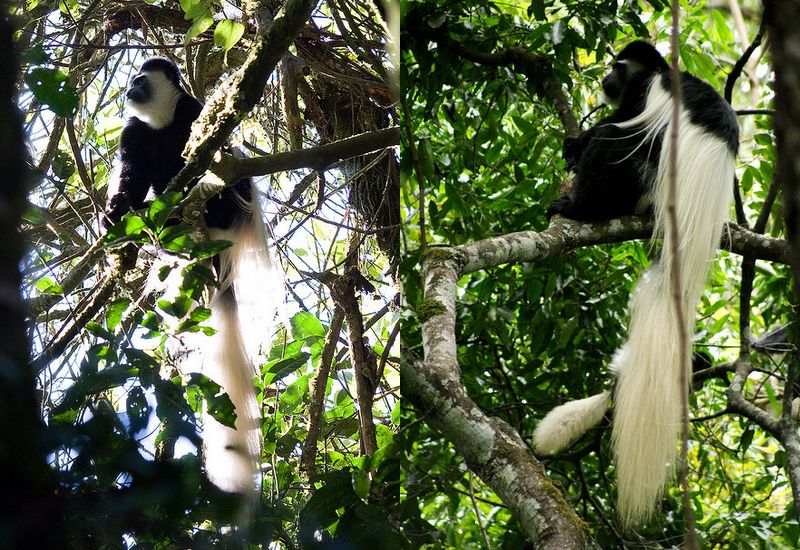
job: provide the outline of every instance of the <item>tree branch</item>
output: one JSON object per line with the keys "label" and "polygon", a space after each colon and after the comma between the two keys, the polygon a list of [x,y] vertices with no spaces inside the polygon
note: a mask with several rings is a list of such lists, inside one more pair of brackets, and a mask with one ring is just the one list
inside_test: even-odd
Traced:
{"label": "tree branch", "polygon": [[781,442],[782,440],[780,433],[780,422],[775,417],[746,400],[743,393],[746,380],[752,369],[751,365],[746,361],[739,360],[736,365],[736,370],[732,381],[726,390],[726,394],[728,401],[728,407],[731,412],[737,413],[749,419]]}
{"label": "tree branch", "polygon": [[425,418],[428,424],[442,432],[443,436],[451,441],[470,469],[479,475],[497,494],[516,516],[522,528],[537,549],[576,549],[597,547],[589,537],[586,525],[574,512],[561,493],[549,479],[518,434],[500,419],[487,416],[466,394],[461,383],[455,336],[455,308],[457,279],[460,272],[458,253],[453,249],[434,248],[429,250],[423,262],[423,277],[425,301],[420,309],[425,359],[421,362],[409,349],[401,352],[401,392]]}
{"label": "tree branch", "polygon": [[224,155],[210,167],[212,171],[226,182],[234,182],[247,177],[261,176],[278,172],[303,168],[308,168],[319,171],[324,171],[336,162],[398,145],[400,141],[400,134],[398,126],[361,134],[334,142],[303,150],[292,151],[259,157],[238,159],[228,155]]}
{"label": "tree branch", "polygon": [[352,267],[345,276],[337,276],[328,283],[332,297],[337,306],[343,312],[347,325],[348,346],[355,373],[358,402],[359,422],[361,435],[360,439],[364,453],[371,456],[377,449],[377,442],[372,409],[375,389],[379,386],[376,377],[377,365],[374,357],[367,356],[372,350],[367,351],[368,346],[364,338],[364,325],[355,292],[357,278],[364,278]]}
{"label": "tree branch", "polygon": [[34,318],[48,310],[54,305],[62,300],[82,283],[99,258],[103,255],[104,251],[103,246],[104,242],[101,238],[86,250],[81,258],[70,268],[69,272],[59,283],[64,294],[46,294],[27,300],[26,307],[30,318]]}
{"label": "tree branch", "polygon": [[[461,245],[456,248],[464,263],[464,274],[511,262],[538,261],[555,257],[579,247],[618,242],[649,237],[652,232],[652,222],[648,218],[628,216],[604,222],[594,223],[584,223],[563,218],[556,219],[547,230],[541,232],[527,231],[512,233]],[[787,264],[788,260],[788,246],[785,241],[757,234],[728,221],[720,243],[722,248],[741,255],[750,254],[757,258]]]}
{"label": "tree branch", "polygon": [[337,307],[333,314],[321,357],[318,371],[310,389],[311,399],[308,410],[309,414],[308,431],[301,458],[301,466],[310,479],[316,474],[316,463],[317,447],[324,408],[324,399],[330,371],[333,361],[333,357],[338,341],[344,318],[344,314],[341,308]]}
{"label": "tree branch", "polygon": [[[797,314],[797,304],[800,299],[800,167],[796,161],[800,152],[800,107],[796,99],[800,90],[800,53],[796,46],[796,22],[800,14],[800,5],[796,2],[781,0],[773,0],[765,3],[764,15],[768,26],[773,66],[775,73],[775,107],[774,128],[777,147],[777,159],[775,171],[782,187],[782,202],[793,282],[792,293],[795,318]],[[798,348],[800,344],[800,332],[795,328],[790,331],[790,341],[795,347],[788,360],[790,365],[784,390],[789,407],[784,412],[780,427],[786,452],[786,469],[792,489],[795,512],[800,518],[800,444],[791,414],[791,385],[797,375]]]}
{"label": "tree branch", "polygon": [[[128,243],[116,251],[112,256],[112,265],[108,268],[107,273],[95,287],[75,309],[73,321],[68,325],[61,327],[61,332],[52,340],[32,363],[32,367],[37,373],[46,367],[48,363],[63,352],[72,340],[85,326],[108,302],[113,295],[118,283],[136,264],[138,249],[135,245]],[[84,256],[81,260],[92,257],[99,250],[99,244],[103,241],[98,241]]]}

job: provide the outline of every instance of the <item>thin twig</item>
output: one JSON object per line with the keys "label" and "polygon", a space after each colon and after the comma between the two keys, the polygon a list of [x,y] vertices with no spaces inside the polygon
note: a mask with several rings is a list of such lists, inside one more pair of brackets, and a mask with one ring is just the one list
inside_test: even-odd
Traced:
{"label": "thin twig", "polygon": [[672,121],[670,137],[670,171],[667,214],[670,221],[669,228],[671,243],[670,257],[671,263],[672,292],[678,329],[679,361],[679,375],[681,394],[682,430],[679,474],[683,496],[684,517],[686,524],[686,547],[691,550],[698,548],[697,538],[688,482],[688,467],[687,460],[689,431],[688,376],[687,367],[689,363],[688,342],[680,268],[681,264],[676,206],[678,167],[678,146],[680,106],[681,102],[681,76],[679,66],[679,3],[672,3],[672,30],[671,43],[672,65],[671,69],[672,101]]}

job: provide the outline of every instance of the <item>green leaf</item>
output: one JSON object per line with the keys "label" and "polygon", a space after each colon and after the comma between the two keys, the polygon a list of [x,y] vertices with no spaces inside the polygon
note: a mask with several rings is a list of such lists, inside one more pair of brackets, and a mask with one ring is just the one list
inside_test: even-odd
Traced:
{"label": "green leaf", "polygon": [[59,295],[63,293],[63,290],[61,286],[53,281],[53,279],[48,276],[44,276],[37,280],[34,286],[40,291],[44,294],[55,294]]}
{"label": "green leaf", "polygon": [[182,198],[182,193],[170,192],[157,195],[148,208],[147,213],[148,218],[154,222],[154,226],[159,229],[163,227],[179,206]]}
{"label": "green leaf", "polygon": [[[369,505],[360,500],[352,505],[345,508],[337,523],[334,540],[345,542],[355,548],[379,548],[383,550],[401,550],[409,547],[405,539],[387,519],[386,510],[379,505]],[[455,545],[445,545],[451,548],[480,547],[484,544],[475,545],[462,543]],[[506,548],[519,548],[523,545],[497,545]],[[458,515],[458,511],[454,511],[454,517]],[[413,548],[419,548],[415,544]]]}
{"label": "green leaf", "polygon": [[764,388],[766,392],[771,406],[776,415],[781,415],[782,411],[782,402],[779,402],[777,395],[768,378],[767,380],[764,381]]}
{"label": "green leaf", "polygon": [[368,472],[361,470],[352,472],[353,486],[354,492],[363,499],[367,499],[368,498],[371,485]]}
{"label": "green leaf", "polygon": [[66,180],[70,178],[76,171],[74,160],[70,154],[62,150],[58,150],[52,164],[52,171],[59,179]]}
{"label": "green leaf", "polygon": [[291,317],[292,335],[295,340],[301,340],[306,341],[311,337],[316,337],[312,340],[315,341],[320,337],[324,338],[325,334],[325,330],[322,324],[313,314],[306,312],[301,312]]}
{"label": "green leaf", "polygon": [[210,309],[204,307],[198,306],[192,312],[190,316],[191,320],[199,323],[209,319],[212,313]]}
{"label": "green leaf", "polygon": [[59,6],[59,10],[64,14],[75,14],[79,9],[78,0],[60,0],[58,4]]}
{"label": "green leaf", "polygon": [[273,375],[273,376],[269,378],[269,385],[280,380],[299,369],[305,366],[310,356],[309,352],[300,352],[292,356],[276,362],[270,366],[267,367],[267,372]]}
{"label": "green leaf", "polygon": [[156,332],[160,330],[160,316],[156,312],[152,311],[148,311],[140,324],[145,327],[152,331]]}
{"label": "green leaf", "polygon": [[29,65],[42,65],[48,63],[50,60],[47,54],[46,54],[42,45],[38,44],[20,52],[20,59],[21,63]]}
{"label": "green leaf", "polygon": [[309,376],[301,376],[296,381],[289,385],[281,395],[279,400],[280,406],[280,410],[288,414],[297,412],[300,406],[308,394],[309,380]]}
{"label": "green leaf", "polygon": [[218,285],[215,275],[208,267],[199,263],[194,263],[183,269],[183,280],[179,288],[193,299],[198,300],[204,291],[206,286],[210,286],[214,287]]}
{"label": "green leaf", "polygon": [[216,45],[224,48],[225,54],[240,40],[244,33],[245,28],[243,24],[229,19],[225,19],[217,23],[214,34],[214,41]]}
{"label": "green leaf", "polygon": [[392,423],[396,425],[400,424],[401,415],[402,413],[401,404],[401,400],[397,400],[391,412]]}
{"label": "green leaf", "polygon": [[168,226],[161,230],[158,236],[160,242],[164,248],[173,252],[187,254],[191,252],[195,245],[194,241],[191,237],[191,228],[182,224]]}
{"label": "green leaf", "polygon": [[118,240],[148,242],[149,240],[144,232],[148,228],[143,218],[137,215],[128,214],[115,224],[109,228],[104,241],[108,243]]}
{"label": "green leaf", "polygon": [[388,458],[390,458],[395,451],[395,435],[393,431],[383,424],[376,424],[376,431],[378,448],[374,454],[369,457],[369,462],[368,467],[375,472],[384,462]]}
{"label": "green leaf", "polygon": [[199,324],[211,317],[211,310],[200,306],[197,306],[191,313],[188,319],[182,322],[177,329],[177,333],[188,332],[195,332],[200,328]]}
{"label": "green leaf", "polygon": [[546,20],[545,6],[543,0],[532,0],[530,5],[528,9],[528,14],[533,16],[537,21],[542,21]]}
{"label": "green leaf", "polygon": [[125,365],[121,365],[104,369],[94,373],[90,373],[82,374],[75,383],[67,390],[61,403],[53,409],[53,414],[59,414],[64,411],[79,406],[89,396],[103,392],[115,387],[119,387],[138,374],[138,370]]}
{"label": "green leaf", "polygon": [[111,331],[120,323],[123,314],[130,304],[130,300],[122,298],[114,301],[106,308],[106,327]]}
{"label": "green leaf", "polygon": [[79,101],[76,88],[69,81],[67,74],[60,70],[51,68],[38,67],[29,70],[25,77],[25,81],[33,94],[39,102],[49,106],[54,113],[60,116],[68,118],[73,117],[78,107]]}
{"label": "green leaf", "polygon": [[190,373],[187,385],[187,396],[191,402],[195,396],[192,392],[198,390],[206,400],[207,406],[207,411],[215,420],[228,427],[235,428],[236,417],[235,408],[228,395],[222,392],[221,386],[203,374],[195,373]]}
{"label": "green leaf", "polygon": [[325,475],[325,484],[314,493],[301,511],[299,519],[300,542],[304,546],[315,547],[315,534],[330,526],[338,517],[336,510],[347,507],[359,501],[358,496],[353,489],[350,472],[346,471],[340,471]]}
{"label": "green leaf", "polygon": [[26,210],[22,214],[24,221],[28,222],[35,225],[40,225],[46,222],[45,221],[44,214],[45,210],[30,204],[26,205]]}
{"label": "green leaf", "polygon": [[158,300],[157,305],[162,311],[179,319],[184,317],[187,314],[194,302],[191,298],[183,294],[176,296],[173,301],[165,300],[167,299]]}
{"label": "green leaf", "polygon": [[719,44],[730,44],[735,40],[732,32],[730,23],[723,14],[723,12],[715,10],[710,10],[710,14],[714,21],[714,29],[719,35]]}
{"label": "green leaf", "polygon": [[99,337],[109,341],[113,341],[115,336],[104,327],[98,323],[94,322],[88,322],[86,325],[86,329],[91,333]]}
{"label": "green leaf", "polygon": [[434,181],[435,177],[435,172],[432,149],[429,140],[421,140],[418,145],[418,152],[422,173],[417,175],[418,177],[422,176],[429,181]]}
{"label": "green leaf", "polygon": [[129,432],[133,434],[146,427],[150,412],[150,408],[147,402],[145,394],[142,388],[137,386],[131,389],[127,396],[126,403],[126,411],[128,415],[129,425]]}
{"label": "green leaf", "polygon": [[161,365],[156,359],[144,351],[133,348],[128,348],[123,352],[126,359],[130,365],[138,370],[139,379],[145,387],[149,387],[149,384],[155,381],[154,377],[158,376],[158,371]]}
{"label": "green leaf", "polygon": [[208,14],[194,19],[194,21],[187,33],[184,39],[184,44],[188,45],[189,42],[195,37],[201,34],[207,30],[213,25],[214,21],[209,12]]}
{"label": "green leaf", "polygon": [[355,416],[344,418],[333,424],[333,429],[329,434],[344,437],[356,437],[359,429],[358,420]]}
{"label": "green leaf", "polygon": [[205,15],[205,14],[209,12],[210,6],[210,2],[207,0],[180,0],[180,4],[181,8],[185,14],[185,20],[194,20]]}
{"label": "green leaf", "polygon": [[394,442],[396,435],[391,429],[386,426],[382,424],[376,424],[376,437],[377,443],[379,448],[383,448],[392,445]]}
{"label": "green leaf", "polygon": [[751,445],[755,432],[754,427],[750,424],[742,434],[740,444],[741,450],[744,454]]}
{"label": "green leaf", "polygon": [[203,259],[215,256],[224,250],[231,247],[233,243],[227,240],[210,240],[196,243],[192,249],[192,255],[198,259]]}

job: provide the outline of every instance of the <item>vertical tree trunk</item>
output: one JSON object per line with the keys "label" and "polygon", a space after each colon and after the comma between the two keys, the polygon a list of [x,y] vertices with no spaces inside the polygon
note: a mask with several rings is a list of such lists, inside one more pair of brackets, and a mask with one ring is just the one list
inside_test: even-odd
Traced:
{"label": "vertical tree trunk", "polygon": [[19,266],[23,251],[23,243],[18,229],[26,197],[27,186],[30,175],[24,161],[26,157],[20,115],[16,106],[15,84],[18,79],[18,66],[13,44],[13,31],[6,1],[0,4],[0,75],[0,203],[0,285],[0,548],[44,548],[64,546],[62,526],[56,503],[54,477],[46,462],[44,427],[39,414],[35,390],[35,378],[29,364],[29,347],[25,329],[25,318],[20,293],[20,277]]}

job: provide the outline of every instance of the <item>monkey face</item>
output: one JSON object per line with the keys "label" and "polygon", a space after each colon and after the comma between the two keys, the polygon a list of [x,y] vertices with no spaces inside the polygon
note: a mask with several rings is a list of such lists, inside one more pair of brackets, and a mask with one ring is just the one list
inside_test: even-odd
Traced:
{"label": "monkey face", "polygon": [[172,122],[178,100],[185,93],[181,88],[177,87],[170,76],[159,69],[154,70],[144,70],[135,76],[126,92],[126,107],[130,113],[155,130],[166,127]]}
{"label": "monkey face", "polygon": [[613,106],[617,106],[620,102],[623,91],[630,81],[632,76],[643,69],[642,65],[634,61],[626,59],[622,61],[618,61],[613,64],[612,70],[602,81],[602,85],[605,96],[608,103]]}
{"label": "monkey face", "polygon": [[149,83],[147,74],[143,73],[138,73],[132,80],[130,85],[126,91],[125,95],[128,102],[143,104],[148,101],[152,94],[151,87]]}
{"label": "monkey face", "polygon": [[602,83],[603,90],[607,98],[611,101],[618,100],[624,85],[626,68],[624,63],[618,63],[620,62],[614,64],[612,71],[603,78]]}

